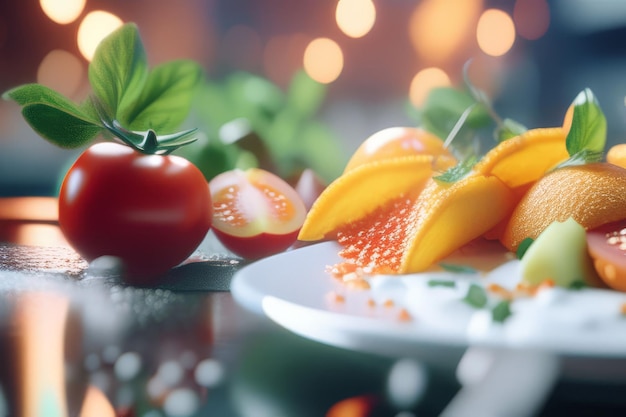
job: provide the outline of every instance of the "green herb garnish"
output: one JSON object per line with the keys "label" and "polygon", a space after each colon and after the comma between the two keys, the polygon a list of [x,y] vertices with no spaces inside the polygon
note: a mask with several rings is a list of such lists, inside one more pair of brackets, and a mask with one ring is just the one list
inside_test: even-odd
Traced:
{"label": "green herb garnish", "polygon": [[450,168],[441,174],[433,177],[433,179],[439,182],[444,183],[453,183],[458,181],[466,177],[472,170],[477,161],[477,157],[473,155],[460,162],[456,165]]}
{"label": "green herb garnish", "polygon": [[467,274],[473,274],[477,272],[477,270],[476,269],[469,266],[447,263],[439,263],[439,266],[443,269],[449,272]]}
{"label": "green herb garnish", "polygon": [[589,286],[585,281],[579,280],[577,281],[575,281],[570,284],[569,289],[574,290],[581,290],[589,287]]}
{"label": "green herb garnish", "polygon": [[524,255],[534,241],[534,239],[533,238],[527,237],[521,241],[516,252],[516,256],[518,259],[522,259]]}
{"label": "green herb garnish", "polygon": [[488,299],[487,294],[485,290],[482,286],[475,284],[471,284],[465,297],[463,300],[464,301],[471,306],[479,309],[484,307],[487,303]]}
{"label": "green herb garnish", "polygon": [[[197,63],[187,60],[176,60],[149,69],[144,48],[136,24],[127,23],[104,39],[99,45],[89,66],[88,77],[94,95],[82,103],[75,103],[54,90],[39,84],[26,84],[5,92],[3,98],[15,100],[22,108],[22,114],[31,127],[41,136],[56,145],[65,148],[77,148],[87,144],[100,134],[112,134],[132,146],[137,143],[148,146],[136,148],[145,152],[169,152],[176,147],[194,140],[191,136],[192,130],[172,134],[188,115],[196,88],[203,72]],[[163,137],[156,135],[156,131],[169,134]]]}
{"label": "green herb garnish", "polygon": [[512,313],[510,307],[510,301],[504,300],[496,304],[491,311],[493,321],[500,323],[504,322]]}
{"label": "green herb garnish", "polygon": [[456,282],[453,280],[441,280],[433,279],[428,281],[428,286],[431,287],[444,287],[453,288],[456,286]]}
{"label": "green herb garnish", "polygon": [[606,143],[607,122],[605,117],[593,92],[587,88],[580,93],[575,99],[573,103],[574,108],[573,113],[572,124],[566,139],[566,148],[570,157],[562,163],[556,168],[561,168],[567,166],[579,165],[601,161]]}

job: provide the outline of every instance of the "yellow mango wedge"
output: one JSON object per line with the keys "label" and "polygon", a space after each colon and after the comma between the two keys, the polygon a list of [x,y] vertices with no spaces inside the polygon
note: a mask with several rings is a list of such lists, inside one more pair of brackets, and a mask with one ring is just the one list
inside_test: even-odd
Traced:
{"label": "yellow mango wedge", "polygon": [[355,221],[364,217],[389,200],[410,192],[417,192],[422,189],[426,182],[434,173],[433,166],[435,158],[429,155],[414,155],[371,162],[358,166],[343,174],[329,185],[316,200],[311,208],[299,233],[298,239],[302,241],[313,241],[325,239],[331,237],[338,227]]}
{"label": "yellow mango wedge", "polygon": [[441,183],[431,178],[420,195],[413,209],[417,211],[415,227],[402,260],[399,273],[410,273],[423,271],[471,241],[481,236],[491,229],[510,214],[514,207],[516,199],[512,190],[497,177],[474,173],[465,178],[453,183]]}
{"label": "yellow mango wedge", "polygon": [[474,167],[475,172],[487,176],[492,175],[497,177],[510,188],[516,188],[533,183],[552,168],[569,157],[566,147],[566,137],[569,130],[562,127],[544,128],[531,129],[520,135],[501,142],[484,155]]}

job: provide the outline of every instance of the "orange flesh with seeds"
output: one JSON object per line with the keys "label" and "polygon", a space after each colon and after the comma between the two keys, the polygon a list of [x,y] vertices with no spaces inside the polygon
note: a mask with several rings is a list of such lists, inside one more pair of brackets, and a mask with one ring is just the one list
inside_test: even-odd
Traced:
{"label": "orange flesh with seeds", "polygon": [[340,256],[350,262],[362,267],[371,268],[372,273],[398,273],[407,241],[408,233],[414,223],[412,207],[415,203],[417,195],[397,198],[376,209],[373,213],[357,221],[343,225],[337,233],[337,241],[344,247],[340,252]]}

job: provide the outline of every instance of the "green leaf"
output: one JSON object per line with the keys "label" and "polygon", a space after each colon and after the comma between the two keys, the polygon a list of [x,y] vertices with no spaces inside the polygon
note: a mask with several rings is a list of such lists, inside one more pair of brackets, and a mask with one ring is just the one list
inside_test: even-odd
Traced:
{"label": "green leaf", "polygon": [[446,263],[439,263],[439,266],[443,269],[449,272],[467,274],[472,274],[477,272],[477,270],[476,269],[469,266]]}
{"label": "green leaf", "polygon": [[132,106],[125,109],[119,109],[117,116],[121,124],[132,130],[143,130],[152,129],[159,132],[170,132],[175,130],[186,118],[190,110],[193,99],[197,91],[197,87],[202,78],[202,69],[196,62],[188,60],[178,60],[165,63],[154,68],[149,74],[140,96]]}
{"label": "green leaf", "polygon": [[589,285],[584,281],[575,281],[570,284],[569,289],[574,290],[581,290],[589,287]]}
{"label": "green leaf", "polygon": [[492,310],[492,318],[494,322],[503,323],[512,313],[510,307],[510,302],[506,300],[501,300]]}
{"label": "green leaf", "polygon": [[2,97],[14,100],[23,107],[22,114],[29,125],[40,135],[51,142],[63,148],[75,148],[83,145],[102,131],[102,127],[98,119],[59,93],[47,87],[37,84],[26,84],[8,91]]}
{"label": "green leaf", "polygon": [[603,159],[603,152],[592,151],[590,150],[584,149],[569,157],[568,159],[560,163],[555,169],[571,166],[583,165],[588,163],[599,162]]}
{"label": "green leaf", "polygon": [[429,94],[420,113],[420,121],[423,127],[441,138],[445,139],[468,107],[475,105],[464,123],[464,129],[477,129],[488,126],[493,122],[486,108],[482,104],[476,105],[476,101],[469,93],[450,87],[440,87],[432,90]]}
{"label": "green leaf", "polygon": [[126,114],[141,94],[148,75],[148,66],[145,51],[136,25],[128,22],[101,41],[96,50],[88,70],[89,80],[97,98],[104,103],[105,107],[114,120],[118,114]]}
{"label": "green leaf", "polygon": [[460,162],[456,165],[450,168],[443,173],[439,175],[433,177],[433,179],[439,182],[444,183],[453,183],[458,181],[466,177],[471,171],[473,167],[477,162],[477,158],[474,154],[468,158]]}
{"label": "green leaf", "polygon": [[501,142],[514,137],[518,136],[527,131],[527,128],[523,125],[509,118],[503,120],[502,124],[498,126],[494,132],[494,135],[497,142]]}
{"label": "green leaf", "polygon": [[535,240],[533,238],[527,237],[521,241],[516,252],[516,257],[521,260],[528,249],[532,244]]}
{"label": "green leaf", "polygon": [[488,300],[486,292],[482,286],[475,284],[471,284],[465,297],[463,301],[475,308],[482,308],[486,305]]}
{"label": "green leaf", "polygon": [[442,287],[453,288],[456,286],[456,282],[453,280],[439,280],[433,279],[428,281],[428,283],[427,283],[429,287]]}
{"label": "green leaf", "polygon": [[38,84],[26,84],[10,90],[3,94],[3,98],[8,99],[12,99],[22,106],[33,104],[43,104],[68,113],[85,120],[90,121],[96,124],[100,123],[98,118],[92,116],[92,114],[84,110],[66,97],[55,91],[45,86]]}
{"label": "green leaf", "polygon": [[42,103],[34,103],[23,106],[22,113],[24,118],[39,135],[53,143],[63,148],[76,148],[85,145],[101,132],[103,128],[99,125],[94,124],[93,121],[84,119],[78,115],[48,104]]}
{"label": "green leaf", "polygon": [[572,124],[566,140],[566,147],[570,157],[585,151],[596,153],[604,150],[606,139],[607,124],[606,119],[593,93],[590,89],[584,89],[576,98],[573,103],[574,109]]}

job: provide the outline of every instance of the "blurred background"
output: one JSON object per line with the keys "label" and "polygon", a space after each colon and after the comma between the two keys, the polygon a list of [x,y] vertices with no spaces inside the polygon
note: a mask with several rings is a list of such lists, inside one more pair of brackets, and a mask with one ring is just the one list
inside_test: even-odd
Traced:
{"label": "blurred background", "polygon": [[[471,59],[470,79],[493,99],[497,112],[531,127],[559,125],[567,107],[579,92],[589,86],[597,96],[608,120],[609,143],[626,141],[625,105],[626,87],[626,0],[177,0],[7,0],[0,3],[0,91],[31,81],[44,84],[75,100],[84,100],[89,94],[87,69],[97,41],[124,22],[135,22],[139,27],[150,65],[181,58],[194,59],[203,66],[206,76],[188,123],[199,128],[203,139],[198,146],[187,151],[197,163],[205,165],[207,176],[259,156],[259,147],[270,153],[285,178],[310,166],[327,182],[338,174],[349,156],[365,138],[384,127],[419,125],[418,112],[431,88],[448,85],[463,86],[463,65]],[[40,138],[21,118],[19,106],[4,100],[0,102],[0,196],[29,195],[53,195],[64,171],[81,150],[61,150]]]}

